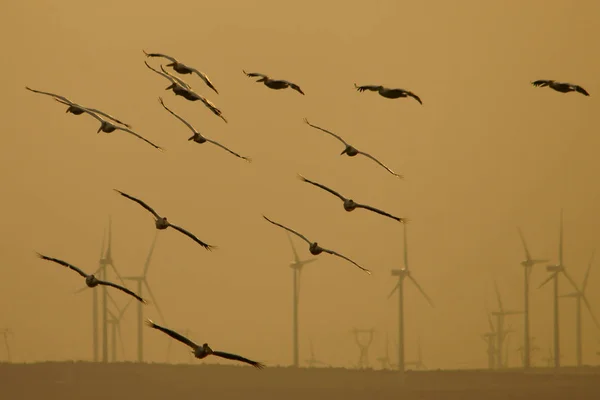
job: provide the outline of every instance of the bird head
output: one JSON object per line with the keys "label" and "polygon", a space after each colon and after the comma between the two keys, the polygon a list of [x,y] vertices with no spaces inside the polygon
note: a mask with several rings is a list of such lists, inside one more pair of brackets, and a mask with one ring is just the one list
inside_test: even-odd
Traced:
{"label": "bird head", "polygon": [[203,351],[207,354],[212,354],[213,350],[211,349],[207,343],[205,343],[202,345]]}

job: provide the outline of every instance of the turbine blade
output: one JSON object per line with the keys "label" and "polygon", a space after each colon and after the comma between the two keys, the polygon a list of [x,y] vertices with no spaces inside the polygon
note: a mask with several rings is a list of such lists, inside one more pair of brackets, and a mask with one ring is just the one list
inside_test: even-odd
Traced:
{"label": "turbine blade", "polygon": [[387,299],[391,298],[392,296],[398,288],[399,287],[399,283],[395,284],[392,290],[387,297]]}
{"label": "turbine blade", "polygon": [[587,270],[586,271],[583,282],[581,291],[584,292],[587,286],[587,284],[591,268],[593,263],[595,252],[595,250],[593,250],[591,255]]}
{"label": "turbine blade", "polygon": [[587,309],[588,309],[589,313],[592,318],[593,321],[596,326],[596,327],[600,329],[600,324],[596,317],[595,316],[591,308],[591,306],[586,296],[582,294],[582,298]]}
{"label": "turbine blade", "polygon": [[[123,340],[119,321],[117,321],[116,324],[117,333],[119,342],[120,342],[121,351],[123,359],[124,359],[126,358],[125,353],[125,349]],[[113,346],[115,345],[117,344],[113,344]]]}
{"label": "turbine blade", "polygon": [[129,296],[129,300],[125,306],[121,309],[119,314],[117,318],[120,324],[120,321],[122,318],[125,312],[129,306],[132,302],[133,301],[133,297]]}
{"label": "turbine blade", "polygon": [[[108,290],[107,291],[107,297],[113,305],[117,310],[117,313],[120,313],[120,309],[118,305]],[[116,320],[116,318],[112,312],[111,313],[111,314]],[[110,313],[110,310],[108,310],[109,311]]]}
{"label": "turbine blade", "polygon": [[301,264],[304,265],[308,264],[317,260],[319,259],[317,258],[310,258],[312,259],[303,260],[305,261],[300,261]]}
{"label": "turbine blade", "polygon": [[563,266],[563,210],[561,207],[560,214],[560,228],[559,247],[559,265]]}
{"label": "turbine blade", "polygon": [[408,277],[414,284],[421,293],[432,307],[435,307],[432,300],[431,299],[425,292],[421,286],[418,283],[414,277],[411,277],[413,276],[409,274]]}
{"label": "turbine blade", "polygon": [[80,293],[85,290],[88,289],[88,286],[83,286],[83,287],[75,291],[74,294],[76,294]]}
{"label": "turbine blade", "polygon": [[155,233],[147,258],[144,268],[142,276],[145,278],[150,264],[151,259],[155,246],[158,235],[159,230],[156,230]]}
{"label": "turbine blade", "polygon": [[533,264],[535,264],[546,263],[550,261],[551,260],[545,259],[535,259],[531,260]]}
{"label": "turbine blade", "polygon": [[403,229],[404,235],[403,233],[404,239],[404,266],[408,271],[409,265],[408,267],[408,262],[407,243],[407,229],[406,225],[408,224],[403,224]]}
{"label": "turbine blade", "polygon": [[488,323],[490,327],[490,333],[495,333],[496,331],[492,321],[491,314],[489,313],[487,313],[488,321]]}
{"label": "turbine blade", "polygon": [[497,282],[494,278],[493,284],[494,282],[494,287],[498,303],[500,311],[501,312],[503,312],[504,311],[502,302],[501,297],[497,283]]}
{"label": "turbine blade", "polygon": [[554,272],[545,280],[538,286],[538,290],[539,289],[549,282],[554,278],[555,278],[558,273],[559,272]]}
{"label": "turbine blade", "polygon": [[166,324],[166,322],[163,314],[152,292],[150,287],[145,279],[144,278],[144,283],[149,295],[152,300],[154,306],[155,306],[163,324]]}
{"label": "turbine blade", "polygon": [[528,261],[532,259],[531,258],[524,236],[520,227],[517,228],[523,245],[526,257],[526,258]]}
{"label": "turbine blade", "polygon": [[571,284],[572,284],[576,291],[580,291],[576,283],[569,274],[564,267],[561,271],[563,274]]}
{"label": "turbine blade", "polygon": [[300,260],[292,239],[290,233],[286,231],[287,236],[291,246],[294,257],[294,262],[298,263]]}

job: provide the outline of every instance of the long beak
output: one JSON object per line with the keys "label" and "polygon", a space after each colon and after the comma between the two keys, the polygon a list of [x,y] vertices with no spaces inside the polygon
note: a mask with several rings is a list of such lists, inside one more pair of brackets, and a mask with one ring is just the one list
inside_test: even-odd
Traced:
{"label": "long beak", "polygon": [[97,133],[101,133],[100,132],[102,129],[102,125],[97,131]]}
{"label": "long beak", "polygon": [[189,141],[193,140],[195,136],[191,136],[188,140]]}
{"label": "long beak", "polygon": [[167,90],[173,89],[172,88],[176,85],[172,84],[168,87],[164,89]]}
{"label": "long beak", "polygon": [[343,150],[340,155],[344,155],[347,151],[345,148],[344,152]]}
{"label": "long beak", "polygon": [[171,62],[173,63],[171,63],[165,65],[169,67],[170,66],[174,66],[175,63]]}

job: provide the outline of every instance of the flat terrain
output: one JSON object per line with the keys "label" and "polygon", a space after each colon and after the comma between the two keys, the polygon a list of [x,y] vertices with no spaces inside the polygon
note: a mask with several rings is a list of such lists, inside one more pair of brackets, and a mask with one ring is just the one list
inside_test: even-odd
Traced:
{"label": "flat terrain", "polygon": [[137,399],[275,399],[282,400],[305,399],[309,400],[328,399],[383,399],[400,398],[404,400],[419,399],[452,400],[526,399],[531,400],[571,399],[576,400],[600,400],[600,368],[566,369],[555,372],[551,369],[537,369],[527,373],[515,370],[499,372],[477,371],[407,371],[404,386],[399,382],[398,374],[390,371],[330,369],[299,369],[272,367],[261,371],[242,366],[141,364],[129,363],[98,364],[86,362],[49,362],[36,364],[0,364],[0,398],[9,400],[28,399],[100,399],[104,400]]}

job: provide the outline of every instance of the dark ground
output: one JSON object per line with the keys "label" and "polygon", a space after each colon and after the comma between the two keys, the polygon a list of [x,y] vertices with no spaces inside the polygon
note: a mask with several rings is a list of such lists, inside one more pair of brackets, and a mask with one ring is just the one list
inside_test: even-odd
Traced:
{"label": "dark ground", "polygon": [[479,400],[501,399],[558,400],[600,400],[600,368],[561,369],[558,373],[551,369],[536,369],[528,373],[516,370],[499,372],[477,371],[407,371],[404,387],[400,384],[398,373],[389,371],[363,371],[327,368],[318,369],[271,367],[261,371],[250,367],[240,366],[144,364],[128,363],[98,364],[86,362],[50,362],[34,364],[0,364],[0,400],[38,399],[48,400],[87,399],[117,400],[126,399],[245,399],[276,400],[360,399]]}

